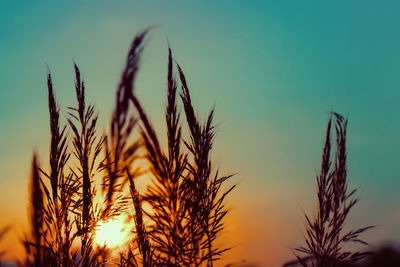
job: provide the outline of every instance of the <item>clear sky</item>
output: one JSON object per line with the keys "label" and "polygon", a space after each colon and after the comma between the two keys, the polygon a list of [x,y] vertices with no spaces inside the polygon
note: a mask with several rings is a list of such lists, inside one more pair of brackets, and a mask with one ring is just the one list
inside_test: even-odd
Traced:
{"label": "clear sky", "polygon": [[290,248],[302,244],[303,211],[315,211],[315,176],[319,169],[323,138],[329,111],[335,110],[349,118],[348,141],[348,159],[350,186],[359,188],[360,203],[355,207],[348,226],[380,225],[365,235],[365,240],[377,245],[386,241],[400,242],[400,137],[400,33],[400,1],[337,1],[323,4],[319,1],[175,1],[100,0],[94,1],[14,1],[0,0],[0,225],[13,224],[13,231],[1,246],[10,248],[9,257],[17,256],[17,245],[26,221],[27,187],[32,150],[38,151],[41,163],[47,167],[48,135],[48,119],[45,81],[47,64],[53,73],[57,98],[63,109],[74,104],[73,74],[72,61],[77,62],[85,78],[89,102],[95,104],[100,114],[102,130],[107,128],[115,90],[130,42],[135,34],[149,26],[153,26],[140,70],[137,91],[157,128],[162,129],[166,82],[167,44],[171,46],[174,56],[184,69],[199,113],[204,114],[215,104],[218,127],[214,158],[223,173],[237,172],[238,187],[229,200],[232,209],[225,238],[234,248],[227,256],[227,261],[247,260],[266,266],[276,266],[291,258]]}

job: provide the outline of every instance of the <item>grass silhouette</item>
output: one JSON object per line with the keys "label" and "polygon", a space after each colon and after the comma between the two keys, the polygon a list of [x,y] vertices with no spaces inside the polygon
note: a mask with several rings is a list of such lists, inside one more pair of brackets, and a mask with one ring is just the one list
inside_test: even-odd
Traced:
{"label": "grass silhouette", "polygon": [[[167,104],[165,114],[168,144],[165,153],[160,143],[159,137],[134,91],[134,85],[147,31],[143,31],[134,38],[121,79],[116,91],[115,108],[111,117],[110,133],[105,137],[97,132],[97,117],[94,106],[85,104],[85,86],[79,67],[74,63],[77,107],[68,107],[67,125],[61,125],[59,108],[56,101],[51,73],[47,74],[48,99],[50,122],[50,141],[49,170],[40,169],[36,155],[33,156],[30,192],[31,231],[24,241],[27,257],[18,264],[22,266],[102,266],[110,263],[106,247],[94,246],[95,229],[98,223],[133,210],[133,230],[128,247],[120,255],[118,265],[123,266],[212,266],[226,249],[220,249],[213,244],[224,225],[223,220],[228,211],[224,206],[224,200],[234,186],[223,192],[220,186],[232,176],[219,177],[218,171],[214,172],[210,154],[214,138],[213,109],[209,114],[207,121],[203,125],[195,114],[186,80],[180,66],[175,63],[169,48],[167,72]],[[149,165],[149,173],[152,177],[152,182],[141,196],[136,188],[135,179],[147,171],[137,167],[141,152]],[[190,140],[183,140],[181,116],[177,109],[180,98],[185,112]],[[104,195],[100,195],[95,185],[97,177],[103,177],[101,185]],[[99,206],[94,203],[95,195],[104,197],[103,205]],[[175,71],[176,66],[179,73],[181,91],[179,95]],[[147,211],[142,208],[144,201],[150,205],[151,210]],[[139,139],[133,136],[133,131],[140,131]],[[129,195],[125,194],[125,186],[129,184]],[[145,216],[149,222],[145,224]]]}
{"label": "grass silhouette", "polygon": [[[33,154],[29,191],[29,231],[23,241],[26,253],[25,258],[17,262],[21,266],[40,266],[89,267],[106,266],[111,263],[121,266],[148,267],[157,266],[213,266],[229,248],[219,247],[215,242],[225,226],[225,217],[229,211],[225,205],[226,198],[236,186],[229,184],[232,175],[221,176],[210,156],[213,147],[215,134],[214,109],[210,110],[205,121],[200,120],[193,106],[187,79],[181,67],[174,59],[170,47],[168,51],[165,118],[166,132],[157,132],[136,93],[135,83],[148,33],[146,29],[133,39],[116,93],[114,110],[111,115],[110,128],[108,134],[99,134],[97,127],[98,116],[93,105],[86,105],[85,86],[79,67],[74,63],[76,106],[68,108],[67,125],[61,125],[60,110],[56,100],[50,70],[47,75],[48,102],[50,134],[49,165],[48,171],[40,167],[36,154]],[[398,251],[385,249],[375,253],[345,250],[345,245],[350,242],[368,244],[358,237],[373,226],[368,226],[344,233],[344,227],[350,212],[359,199],[354,197],[356,190],[348,191],[346,135],[347,131],[347,119],[333,112],[328,122],[322,156],[321,170],[317,177],[317,213],[315,218],[305,214],[306,226],[305,245],[295,249],[297,259],[284,265],[328,267],[341,266],[399,266]],[[96,227],[103,221],[111,220],[118,215],[128,215],[126,224],[132,227],[128,243],[116,258],[110,258],[110,247],[95,244]],[[145,173],[150,177],[151,182],[141,195],[137,189],[136,179]],[[1,239],[9,228],[0,230]],[[332,131],[336,132],[336,140],[332,143]],[[167,141],[166,145],[161,144],[164,134]],[[145,204],[151,208],[144,209]]]}
{"label": "grass silhouette", "polygon": [[42,183],[38,164],[37,157],[34,153],[32,163],[32,169],[30,189],[31,212],[30,216],[32,228],[31,237],[32,240],[30,241],[26,238],[25,242],[25,246],[27,254],[35,264],[37,266],[43,265],[42,264],[43,259],[41,245],[42,247],[43,224],[43,207],[44,209]]}
{"label": "grass silhouette", "polygon": [[[365,241],[359,239],[359,235],[373,227],[370,226],[353,230],[343,234],[343,228],[350,211],[355,204],[357,203],[358,199],[354,197],[356,190],[348,191],[346,143],[347,119],[337,113],[332,113],[331,117],[328,122],[325,141],[322,157],[322,164],[320,173],[317,177],[317,184],[318,210],[315,219],[305,214],[306,224],[306,234],[305,238],[306,246],[297,248],[296,251],[306,256],[297,256],[297,261],[291,262],[284,265],[289,266],[298,264],[304,266],[332,267],[355,263],[370,253],[366,252],[356,252],[344,251],[344,245],[349,242],[354,242],[368,245]],[[331,159],[332,148],[331,137],[332,119],[334,121],[336,136],[336,146],[333,163]]]}
{"label": "grass silhouette", "polygon": [[[226,213],[223,203],[225,197],[234,187],[221,194],[219,186],[231,176],[219,177],[218,172],[212,177],[212,166],[209,156],[212,146],[214,132],[213,121],[213,109],[209,114],[208,119],[203,127],[195,115],[185,77],[178,64],[178,68],[182,91],[181,97],[184,108],[190,135],[190,142],[182,139],[182,130],[180,122],[180,114],[177,110],[177,82],[174,76],[174,65],[171,50],[169,50],[167,83],[167,105],[165,115],[167,127],[168,152],[163,152],[156,132],[135,94],[131,94],[131,99],[140,117],[140,129],[146,151],[146,157],[150,165],[151,172],[154,177],[153,184],[149,186],[144,198],[152,207],[152,213],[146,213],[153,223],[149,228],[148,234],[154,248],[159,264],[171,266],[198,266],[206,262],[208,266],[213,266],[213,262],[226,250],[213,247],[212,245],[217,235],[223,228],[223,219]],[[182,148],[182,144],[186,145],[187,151]]]}
{"label": "grass silhouette", "polygon": [[73,199],[78,188],[77,183],[72,174],[65,174],[66,165],[70,156],[67,146],[66,126],[60,126],[60,115],[59,108],[56,102],[53,87],[52,77],[49,71],[47,80],[48,90],[48,100],[50,120],[50,131],[51,135],[50,146],[50,168],[48,174],[43,170],[40,172],[49,179],[50,183],[49,189],[43,182],[43,188],[46,194],[46,206],[43,207],[45,227],[45,234],[43,235],[45,242],[45,249],[49,252],[42,263],[52,265],[54,261],[61,263],[66,267],[71,262],[70,253],[70,248],[74,238],[71,234],[72,227],[69,215],[70,205],[73,205]]}
{"label": "grass silhouette", "polygon": [[[102,169],[102,165],[95,167],[97,159],[102,151],[105,138],[97,135],[96,128],[98,116],[94,114],[94,108],[92,105],[86,106],[85,99],[85,87],[78,66],[74,64],[76,80],[75,86],[77,102],[77,108],[70,107],[68,122],[72,133],[73,154],[79,162],[79,166],[75,166],[75,168],[71,168],[75,181],[78,181],[77,186],[71,188],[70,193],[73,195],[77,193],[76,189],[80,188],[78,200],[74,204],[74,209],[78,210],[79,214],[75,220],[77,228],[77,234],[81,240],[80,254],[82,266],[94,266],[98,263],[99,251],[93,251],[94,229],[100,217],[100,211],[95,209],[93,205],[93,198],[96,193],[93,183],[93,178],[96,172]],[[69,206],[67,202],[65,206]]]}

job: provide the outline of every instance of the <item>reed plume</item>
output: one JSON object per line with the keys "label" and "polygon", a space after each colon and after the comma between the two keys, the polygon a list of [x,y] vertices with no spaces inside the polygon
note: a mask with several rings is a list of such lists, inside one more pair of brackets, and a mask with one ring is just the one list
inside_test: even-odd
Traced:
{"label": "reed plume", "polygon": [[302,257],[297,256],[297,261],[288,263],[284,266],[299,264],[306,266],[331,267],[354,263],[366,256],[369,252],[352,252],[344,250],[344,245],[349,242],[354,242],[366,245],[367,243],[359,238],[359,235],[373,227],[370,226],[353,230],[343,234],[343,228],[350,211],[359,200],[353,196],[357,190],[348,191],[346,143],[347,121],[344,117],[337,113],[333,113],[335,123],[336,141],[336,148],[334,156],[334,161],[331,160],[331,138],[332,116],[328,122],[325,143],[322,156],[322,164],[321,171],[317,178],[318,213],[314,220],[305,214],[306,223],[306,235],[305,239],[307,246],[297,248],[296,251],[306,255]]}
{"label": "reed plume", "polygon": [[[101,166],[96,167],[96,162],[102,150],[105,138],[97,135],[96,128],[98,117],[95,113],[93,105],[86,105],[85,100],[85,87],[84,82],[81,78],[80,70],[76,64],[74,64],[75,76],[75,87],[77,103],[77,107],[69,107],[69,115],[68,122],[73,134],[72,144],[74,148],[73,153],[79,162],[79,166],[71,168],[75,180],[79,181],[78,186],[75,190],[79,188],[79,199],[74,204],[75,210],[79,210],[79,215],[77,216],[76,223],[78,233],[81,238],[80,257],[81,255],[81,266],[85,267],[90,266],[94,266],[97,262],[96,251],[93,250],[94,229],[99,216],[94,209],[93,202],[93,198],[96,193],[93,183],[95,173],[101,170]],[[76,191],[70,193],[75,195]]]}
{"label": "reed plume", "polygon": [[140,117],[141,126],[140,129],[146,152],[146,157],[150,165],[150,171],[154,178],[152,184],[148,187],[144,198],[152,207],[152,212],[147,214],[152,222],[149,232],[149,235],[161,264],[171,266],[187,266],[191,263],[187,256],[190,235],[187,222],[187,207],[184,202],[184,190],[182,176],[186,168],[187,156],[180,150],[181,140],[181,128],[179,124],[179,120],[180,116],[177,110],[176,97],[177,86],[173,74],[173,63],[171,49],[169,52],[167,86],[167,105],[165,115],[167,125],[168,151],[164,153],[160,145],[156,132],[143,108],[135,95],[131,95],[131,99]]}
{"label": "reed plume", "polygon": [[31,173],[29,187],[29,206],[28,204],[29,218],[30,234],[26,235],[23,241],[22,240],[24,246],[26,255],[24,261],[20,260],[17,262],[19,266],[43,266],[43,249],[42,249],[44,230],[43,224],[44,210],[44,202],[43,198],[44,194],[42,186],[42,181],[40,176],[40,172],[36,154],[34,152],[31,166]]}
{"label": "reed plume", "polygon": [[126,183],[128,179],[125,175],[125,169],[132,172],[131,168],[137,156],[137,151],[140,145],[139,141],[129,143],[129,139],[137,123],[137,119],[129,111],[130,98],[134,90],[134,84],[139,66],[141,53],[144,48],[144,40],[148,31],[143,31],[134,38],[128,55],[126,64],[116,92],[116,100],[114,109],[111,120],[111,130],[105,142],[105,149],[106,155],[105,166],[106,174],[103,179],[103,189],[106,193],[106,206],[104,215],[115,215],[120,213],[126,201],[119,195],[116,200],[114,196],[117,190],[122,191],[122,185]]}
{"label": "reed plume", "polygon": [[[133,40],[116,94],[115,108],[112,114],[110,132],[106,138],[98,134],[96,129],[98,119],[93,105],[87,105],[85,99],[85,86],[78,66],[74,63],[77,107],[70,107],[67,119],[72,139],[67,140],[66,126],[61,126],[59,108],[55,99],[51,73],[47,74],[48,103],[50,118],[50,164],[48,173],[39,168],[35,155],[32,164],[31,206],[31,237],[26,243],[28,258],[24,266],[99,266],[105,263],[106,254],[104,250],[94,248],[94,230],[99,220],[105,220],[126,212],[130,206],[133,211],[134,234],[128,249],[120,254],[120,266],[198,266],[203,265],[212,266],[225,250],[213,244],[224,225],[224,218],[228,211],[225,206],[225,198],[235,186],[223,191],[222,186],[231,176],[221,176],[214,169],[210,155],[214,139],[215,130],[213,122],[214,110],[210,111],[206,122],[202,123],[195,114],[185,76],[177,63],[182,91],[180,95],[185,113],[189,136],[189,140],[184,140],[178,108],[178,85],[172,53],[169,48],[167,71],[167,103],[165,112],[167,143],[166,150],[161,146],[159,137],[134,91],[134,85],[147,33],[147,29],[136,36]],[[140,149],[144,151],[153,178],[145,193],[141,196],[136,188],[135,179],[143,173],[137,166]],[[103,173],[102,188],[105,195],[104,210],[94,206],[94,198],[97,193],[94,183],[95,175]],[[142,138],[131,139],[136,126]],[[79,163],[74,167],[69,160],[71,153]],[[122,192],[129,183],[130,199]],[[76,249],[72,244],[80,238],[80,249]],[[143,210],[144,202],[151,205],[151,211]],[[73,147],[70,155],[67,142],[71,142]],[[149,224],[145,225],[145,218],[149,219]],[[42,176],[47,177],[48,181],[42,180]],[[104,151],[104,159],[99,155]]]}
{"label": "reed plume", "polygon": [[39,166],[38,166],[36,154],[34,154],[33,157],[32,164],[30,192],[31,204],[31,217],[30,215],[31,223],[31,233],[33,244],[32,249],[28,242],[26,245],[26,249],[29,253],[31,248],[32,250],[32,255],[34,266],[42,266],[43,259],[42,252],[42,237],[44,233],[43,224],[44,210],[42,182],[40,175]]}
{"label": "reed plume", "polygon": [[[41,184],[43,192],[43,204],[41,208],[43,216],[43,230],[41,234],[43,259],[40,266],[75,266],[77,257],[77,253],[72,251],[72,246],[77,234],[73,232],[72,215],[77,213],[78,204],[76,198],[80,186],[79,182],[72,173],[68,174],[65,173],[66,165],[70,155],[67,151],[67,147],[66,126],[60,127],[60,117],[59,108],[55,99],[50,71],[47,76],[49,115],[50,113],[50,165],[49,172],[40,169],[41,173],[49,179],[49,187],[46,182],[41,180]],[[34,210],[39,210],[38,204]]]}
{"label": "reed plume", "polygon": [[[179,74],[182,88],[181,97],[185,112],[187,124],[190,132],[190,141],[185,141],[185,144],[189,151],[193,159],[193,163],[187,163],[188,172],[185,178],[187,189],[185,197],[189,210],[192,235],[192,244],[196,248],[197,254],[202,255],[196,263],[198,265],[207,260],[207,266],[213,266],[213,262],[219,259],[222,253],[228,250],[228,248],[222,249],[212,246],[218,234],[223,230],[224,226],[223,220],[228,211],[225,206],[224,200],[229,193],[234,189],[236,185],[230,186],[226,191],[222,192],[221,187],[232,175],[224,176],[220,176],[218,170],[213,175],[213,168],[210,156],[214,139],[215,131],[213,122],[214,110],[210,111],[206,122],[203,125],[196,116],[193,108],[189,91],[185,76],[180,66],[178,65]],[[201,247],[196,247],[198,242]]]}
{"label": "reed plume", "polygon": [[[235,186],[230,187],[226,192],[221,193],[221,185],[232,176],[219,177],[218,172],[211,176],[212,166],[209,154],[211,150],[214,136],[213,115],[213,109],[210,113],[206,124],[202,125],[197,118],[191,103],[189,91],[184,74],[178,64],[179,75],[182,85],[181,97],[186,115],[191,140],[187,142],[182,139],[182,130],[180,124],[180,114],[177,108],[177,83],[174,76],[172,52],[169,48],[167,84],[167,105],[165,115],[167,129],[168,151],[164,152],[160,145],[156,132],[135,94],[130,97],[140,117],[140,128],[146,152],[146,157],[150,165],[150,170],[154,178],[152,184],[148,187],[144,198],[152,207],[152,213],[146,213],[152,222],[149,232],[149,236],[157,253],[161,264],[171,266],[198,266],[205,262],[210,267],[226,249],[218,249],[212,245],[217,235],[223,228],[223,219],[227,212],[224,206],[224,199]],[[188,153],[180,147],[183,142],[188,149]],[[192,157],[194,162],[189,162],[189,153]]]}
{"label": "reed plume", "polygon": [[74,238],[70,234],[72,226],[69,221],[68,215],[70,208],[69,204],[73,202],[74,193],[77,187],[76,182],[71,174],[65,175],[65,167],[70,155],[67,151],[67,147],[66,126],[60,127],[60,119],[59,108],[55,99],[50,71],[47,76],[48,96],[48,103],[50,119],[50,168],[48,174],[43,170],[40,171],[50,180],[50,188],[44,185],[44,191],[46,194],[46,205],[44,209],[44,220],[46,227],[46,232],[49,236],[45,236],[45,244],[51,253],[53,257],[57,259],[57,266],[68,266],[71,264],[70,251],[70,247]]}

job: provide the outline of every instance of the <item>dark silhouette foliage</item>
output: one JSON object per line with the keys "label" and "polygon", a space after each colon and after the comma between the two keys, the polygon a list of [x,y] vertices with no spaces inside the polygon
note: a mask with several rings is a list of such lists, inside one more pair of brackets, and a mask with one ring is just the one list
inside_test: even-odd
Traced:
{"label": "dark silhouette foliage", "polygon": [[70,235],[72,227],[68,216],[70,207],[72,205],[75,192],[77,189],[76,182],[71,174],[65,174],[65,168],[70,155],[67,151],[67,147],[66,126],[60,127],[60,117],[59,108],[55,99],[51,74],[49,72],[47,77],[48,93],[48,100],[50,120],[50,161],[49,172],[41,171],[50,181],[50,189],[43,182],[43,188],[46,195],[46,205],[43,210],[44,211],[45,233],[44,238],[46,249],[49,251],[48,256],[50,262],[57,261],[59,265],[67,266],[71,265],[70,248],[74,239]]}
{"label": "dark silhouette foliage", "polygon": [[42,181],[41,179],[36,155],[34,153],[32,164],[32,169],[30,191],[31,204],[32,208],[30,209],[31,215],[30,219],[31,219],[32,228],[31,231],[32,243],[27,240],[25,245],[26,249],[28,255],[32,253],[32,258],[36,266],[41,266],[43,259],[42,247],[43,223],[43,208],[44,210],[43,196]]}
{"label": "dark silhouette foliage", "polygon": [[[152,206],[152,212],[146,212],[153,224],[149,226],[149,237],[152,242],[160,264],[164,266],[198,266],[205,263],[209,266],[213,266],[213,262],[227,249],[218,249],[212,245],[217,235],[223,228],[223,219],[227,211],[224,207],[225,196],[232,190],[234,186],[221,194],[221,184],[232,176],[219,177],[217,172],[212,176],[212,167],[209,155],[212,147],[214,132],[212,109],[205,124],[201,124],[196,116],[190,99],[190,95],[184,74],[179,66],[178,67],[182,91],[181,96],[190,135],[190,141],[183,140],[180,116],[177,107],[177,83],[174,73],[174,64],[171,51],[169,49],[167,84],[167,105],[165,113],[165,118],[167,126],[167,149],[165,153],[160,144],[158,136],[147,115],[136,96],[132,94],[131,99],[140,117],[140,129],[146,151],[146,157],[150,165],[150,170],[154,178],[153,183],[148,188],[144,198]],[[182,149],[182,143],[186,146],[187,150]]]}
{"label": "dark silhouette foliage", "polygon": [[[126,65],[121,77],[116,93],[116,100],[114,109],[111,120],[111,130],[105,144],[106,158],[106,163],[105,168],[107,173],[103,179],[103,190],[106,191],[106,207],[105,211],[109,216],[111,212],[116,215],[120,212],[119,208],[123,202],[118,205],[114,205],[115,209],[111,211],[113,205],[115,192],[128,180],[124,173],[127,168],[130,172],[137,155],[137,151],[139,147],[139,140],[129,144],[129,140],[138,120],[129,110],[130,99],[133,94],[134,84],[139,66],[141,53],[144,48],[143,42],[148,31],[144,31],[136,36],[133,41],[127,57]],[[120,195],[117,200],[121,200]]]}
{"label": "dark silhouette foliage", "polygon": [[[346,141],[347,119],[334,112],[328,122],[324,148],[322,156],[322,165],[320,173],[317,177],[318,212],[314,219],[305,214],[306,224],[306,237],[305,235],[306,246],[297,248],[296,251],[306,255],[304,256],[297,256],[297,261],[285,264],[287,266],[299,264],[305,266],[331,267],[346,264],[354,263],[368,255],[368,252],[352,252],[344,250],[344,245],[349,242],[354,242],[366,245],[367,243],[359,238],[359,235],[373,226],[370,226],[353,230],[343,234],[343,229],[350,211],[353,206],[357,203],[358,199],[353,197],[356,190],[348,191],[347,168]],[[333,163],[331,159],[331,135],[332,119],[335,123],[336,141],[336,146]]]}
{"label": "dark silhouette foliage", "polygon": [[[94,251],[93,247],[94,231],[100,216],[100,211],[94,207],[93,201],[96,191],[93,185],[93,180],[96,172],[101,171],[102,165],[95,168],[96,162],[102,150],[105,138],[97,135],[96,128],[98,117],[95,113],[93,105],[86,106],[85,99],[85,87],[84,82],[81,78],[80,70],[76,64],[74,65],[76,80],[75,84],[77,103],[77,107],[70,107],[68,122],[73,134],[72,143],[74,148],[73,153],[76,158],[79,162],[79,166],[70,169],[76,182],[75,188],[68,188],[70,193],[74,195],[79,191],[79,195],[78,200],[73,203],[75,213],[78,212],[76,219],[77,234],[81,239],[81,245],[80,249],[81,263],[82,267],[92,266],[97,264],[99,255],[97,255],[98,251]],[[69,219],[65,217],[65,221],[69,223]],[[69,202],[65,206],[71,206]]]}
{"label": "dark silhouette foliage", "polygon": [[213,266],[213,262],[219,259],[220,255],[229,249],[220,249],[212,246],[219,232],[223,230],[223,219],[228,211],[225,207],[224,202],[226,196],[234,189],[235,185],[232,186],[224,192],[221,192],[221,186],[233,175],[223,176],[219,176],[218,170],[213,174],[212,162],[210,156],[211,151],[214,138],[214,129],[213,120],[214,110],[212,109],[209,114],[206,122],[202,124],[195,115],[194,109],[192,105],[190,95],[185,76],[179,65],[178,66],[179,73],[182,86],[182,91],[181,96],[190,132],[190,141],[185,141],[185,145],[189,150],[194,162],[188,164],[188,173],[185,180],[187,187],[185,198],[190,211],[190,223],[194,236],[193,240],[197,240],[200,245],[199,249],[203,251],[203,255],[198,264],[207,259],[208,265]]}
{"label": "dark silhouette foliage", "polygon": [[[165,118],[166,126],[166,145],[162,144],[162,134],[156,130],[136,94],[135,83],[148,31],[146,30],[135,36],[128,53],[126,63],[116,90],[115,106],[111,118],[109,133],[102,135],[97,131],[98,118],[93,105],[87,105],[85,98],[85,86],[79,67],[74,63],[76,106],[68,108],[67,124],[63,125],[60,119],[60,109],[56,102],[51,73],[47,73],[48,102],[50,131],[49,170],[40,169],[35,153],[33,157],[29,193],[30,231],[23,241],[26,252],[26,258],[18,264],[22,266],[45,266],[82,267],[105,266],[112,262],[120,266],[146,267],[159,266],[213,266],[229,248],[221,248],[215,243],[224,226],[228,209],[225,204],[226,198],[237,185],[227,185],[232,175],[222,176],[214,165],[211,155],[215,136],[214,109],[210,110],[204,122],[200,119],[193,106],[187,79],[180,65],[174,61],[170,47],[168,53]],[[372,226],[361,228],[342,233],[350,211],[358,201],[354,196],[356,190],[348,191],[346,135],[347,119],[333,112],[328,122],[320,172],[317,176],[317,192],[318,206],[315,218],[305,214],[306,224],[305,246],[296,249],[296,260],[284,266],[296,265],[324,267],[343,266],[397,266],[399,261],[398,252],[385,248],[375,253],[346,251],[345,246],[348,242],[367,244],[358,237]],[[133,228],[126,249],[119,254],[118,263],[109,258],[110,249],[94,242],[96,228],[100,222],[110,220],[119,215],[127,215],[127,223]],[[136,179],[145,173],[151,176],[151,182],[141,195],[138,190]],[[336,134],[336,143],[332,143],[332,127]],[[0,231],[0,238],[7,232],[7,228]],[[102,198],[100,202],[96,202],[96,196]],[[102,191],[98,192],[99,181]],[[185,119],[181,117],[181,108]]]}
{"label": "dark silhouette foliage", "polygon": [[[31,204],[29,208],[31,215],[30,225],[31,231],[25,240],[26,257],[20,266],[101,266],[108,263],[108,247],[95,246],[94,239],[96,227],[100,221],[106,221],[116,216],[133,212],[131,224],[134,230],[126,250],[120,253],[118,266],[197,266],[205,264],[210,267],[226,249],[219,249],[213,243],[223,227],[223,219],[228,211],[224,206],[224,199],[234,186],[223,192],[221,186],[231,176],[219,177],[218,170],[214,172],[210,155],[214,138],[213,109],[203,125],[195,114],[185,76],[178,65],[181,88],[180,98],[185,112],[190,140],[183,139],[178,103],[179,95],[172,54],[169,48],[167,72],[167,103],[165,114],[167,129],[167,148],[165,152],[157,134],[134,91],[136,78],[147,32],[143,31],[133,39],[121,79],[116,91],[116,100],[109,134],[104,136],[97,133],[97,116],[93,105],[87,105],[85,98],[85,85],[78,66],[74,63],[77,106],[68,108],[67,125],[61,125],[59,108],[56,102],[51,73],[47,74],[48,103],[50,118],[50,141],[49,170],[40,169],[35,155],[33,159],[30,192]],[[148,170],[139,167],[140,151],[144,152],[144,158],[150,166],[149,171],[153,178],[152,183],[141,196],[136,188],[135,179]],[[101,186],[105,201],[100,205],[93,200],[98,195],[96,177],[102,177]],[[152,206],[150,211],[143,209],[143,202]],[[133,134],[136,128],[139,132],[139,138]],[[128,184],[129,196],[124,190]]]}
{"label": "dark silhouette foliage", "polygon": [[154,223],[151,227],[149,233],[156,249],[160,256],[162,262],[168,265],[181,266],[188,264],[186,256],[188,241],[189,230],[185,218],[187,215],[187,210],[184,204],[183,199],[184,189],[182,176],[186,166],[187,156],[180,150],[181,138],[181,129],[179,125],[179,116],[176,106],[176,83],[172,75],[172,57],[170,51],[168,67],[168,100],[166,112],[168,147],[168,152],[164,153],[160,145],[158,137],[145,112],[135,95],[132,95],[131,99],[137,110],[140,117],[141,128],[141,132],[146,150],[146,157],[150,164],[150,170],[154,178],[153,184],[150,185],[144,198],[149,202],[153,210],[152,214],[146,213]]}
{"label": "dark silhouette foliage", "polygon": [[373,252],[365,258],[366,259],[362,261],[362,263],[355,265],[357,266],[370,267],[378,267],[382,266],[389,267],[395,267],[400,266],[400,251],[398,248],[389,246],[385,246]]}

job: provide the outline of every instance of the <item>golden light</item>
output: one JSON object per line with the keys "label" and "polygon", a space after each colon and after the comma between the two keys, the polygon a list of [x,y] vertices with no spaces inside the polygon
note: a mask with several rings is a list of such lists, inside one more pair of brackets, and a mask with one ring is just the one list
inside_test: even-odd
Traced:
{"label": "golden light", "polygon": [[100,246],[106,246],[110,248],[121,246],[126,241],[127,237],[127,230],[122,219],[119,220],[115,219],[113,220],[103,221],[98,224],[95,236],[95,243]]}

